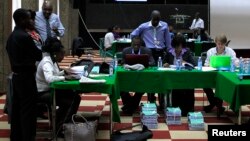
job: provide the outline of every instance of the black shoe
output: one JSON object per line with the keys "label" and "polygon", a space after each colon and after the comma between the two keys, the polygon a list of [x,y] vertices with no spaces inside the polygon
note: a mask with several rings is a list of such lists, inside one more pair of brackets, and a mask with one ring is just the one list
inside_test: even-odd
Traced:
{"label": "black shoe", "polygon": [[214,105],[207,105],[209,106],[204,106],[203,109],[206,113],[208,113],[212,111],[212,109],[216,106]]}
{"label": "black shoe", "polygon": [[225,109],[225,107],[217,107],[217,117],[220,118],[220,115],[224,113]]}

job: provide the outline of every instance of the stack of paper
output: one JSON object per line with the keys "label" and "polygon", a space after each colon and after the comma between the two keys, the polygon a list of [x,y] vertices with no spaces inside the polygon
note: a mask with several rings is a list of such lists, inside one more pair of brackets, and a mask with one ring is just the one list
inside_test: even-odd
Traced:
{"label": "stack of paper", "polygon": [[166,124],[167,123],[169,125],[181,125],[181,109],[178,107],[174,108],[176,107],[169,107],[165,109]]}
{"label": "stack of paper", "polygon": [[81,83],[104,83],[107,81],[103,79],[96,80],[96,79],[87,78],[89,77],[82,76],[80,80],[78,81]]}
{"label": "stack of paper", "polygon": [[143,104],[141,108],[142,109],[141,112],[141,120],[142,124],[147,126],[150,129],[157,129],[158,127],[158,115],[156,105],[155,103],[145,103],[147,104]]}
{"label": "stack of paper", "polygon": [[204,120],[203,116],[201,112],[190,112],[188,115],[188,120],[189,130],[204,130]]}

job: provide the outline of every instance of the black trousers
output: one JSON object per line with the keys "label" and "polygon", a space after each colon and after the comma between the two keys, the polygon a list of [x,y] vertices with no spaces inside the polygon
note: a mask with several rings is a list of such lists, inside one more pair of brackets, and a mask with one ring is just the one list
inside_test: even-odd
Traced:
{"label": "black trousers", "polygon": [[220,108],[221,106],[222,108],[223,101],[220,99],[214,96],[214,93],[212,88],[204,88],[203,90],[206,94],[209,102],[211,106],[215,106]]}
{"label": "black trousers", "polygon": [[141,100],[141,98],[144,93],[139,93],[137,92],[133,95],[135,96],[131,96],[128,92],[122,92],[120,93],[122,101],[124,106],[128,106],[127,107],[132,109],[130,110],[134,110],[138,108],[136,107],[138,107]]}
{"label": "black trousers", "polygon": [[[71,119],[72,115],[76,113],[79,107],[79,106],[81,99],[81,98],[78,93],[75,92],[71,90],[58,90],[60,89],[56,90],[56,105],[59,106],[59,109],[57,109],[56,114],[56,129],[59,130],[63,123],[66,123],[71,121]],[[50,93],[51,92],[44,92],[46,93],[41,92],[38,94],[37,101],[39,103],[45,103],[51,106],[52,100]]]}
{"label": "black trousers", "polygon": [[20,73],[18,74],[14,74],[12,79],[13,87],[13,99],[12,108],[11,125],[11,129],[10,140],[13,141],[35,141],[36,131],[36,102],[37,90],[35,78],[35,74],[31,73]]}
{"label": "black trousers", "polygon": [[194,89],[176,89],[172,90],[172,106],[175,107],[180,107],[180,108],[182,112],[182,116],[187,116],[188,112],[190,112],[194,111],[194,106],[195,100],[194,93]]}

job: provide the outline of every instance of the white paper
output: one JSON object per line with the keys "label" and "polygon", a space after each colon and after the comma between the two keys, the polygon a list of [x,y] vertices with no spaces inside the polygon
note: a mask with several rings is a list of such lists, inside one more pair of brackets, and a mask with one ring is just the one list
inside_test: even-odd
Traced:
{"label": "white paper", "polygon": [[107,81],[103,79],[97,80],[85,77],[86,76],[82,76],[80,80],[78,81],[81,83],[104,83]]}

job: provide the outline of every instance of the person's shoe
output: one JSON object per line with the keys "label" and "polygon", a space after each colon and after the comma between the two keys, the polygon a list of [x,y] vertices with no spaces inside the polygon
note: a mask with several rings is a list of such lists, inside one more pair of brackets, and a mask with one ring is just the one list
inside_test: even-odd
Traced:
{"label": "person's shoe", "polygon": [[217,118],[220,118],[220,115],[224,113],[225,109],[225,107],[217,107]]}
{"label": "person's shoe", "polygon": [[214,105],[207,105],[209,106],[204,106],[203,109],[206,113],[208,113],[212,111],[212,109],[216,106]]}

